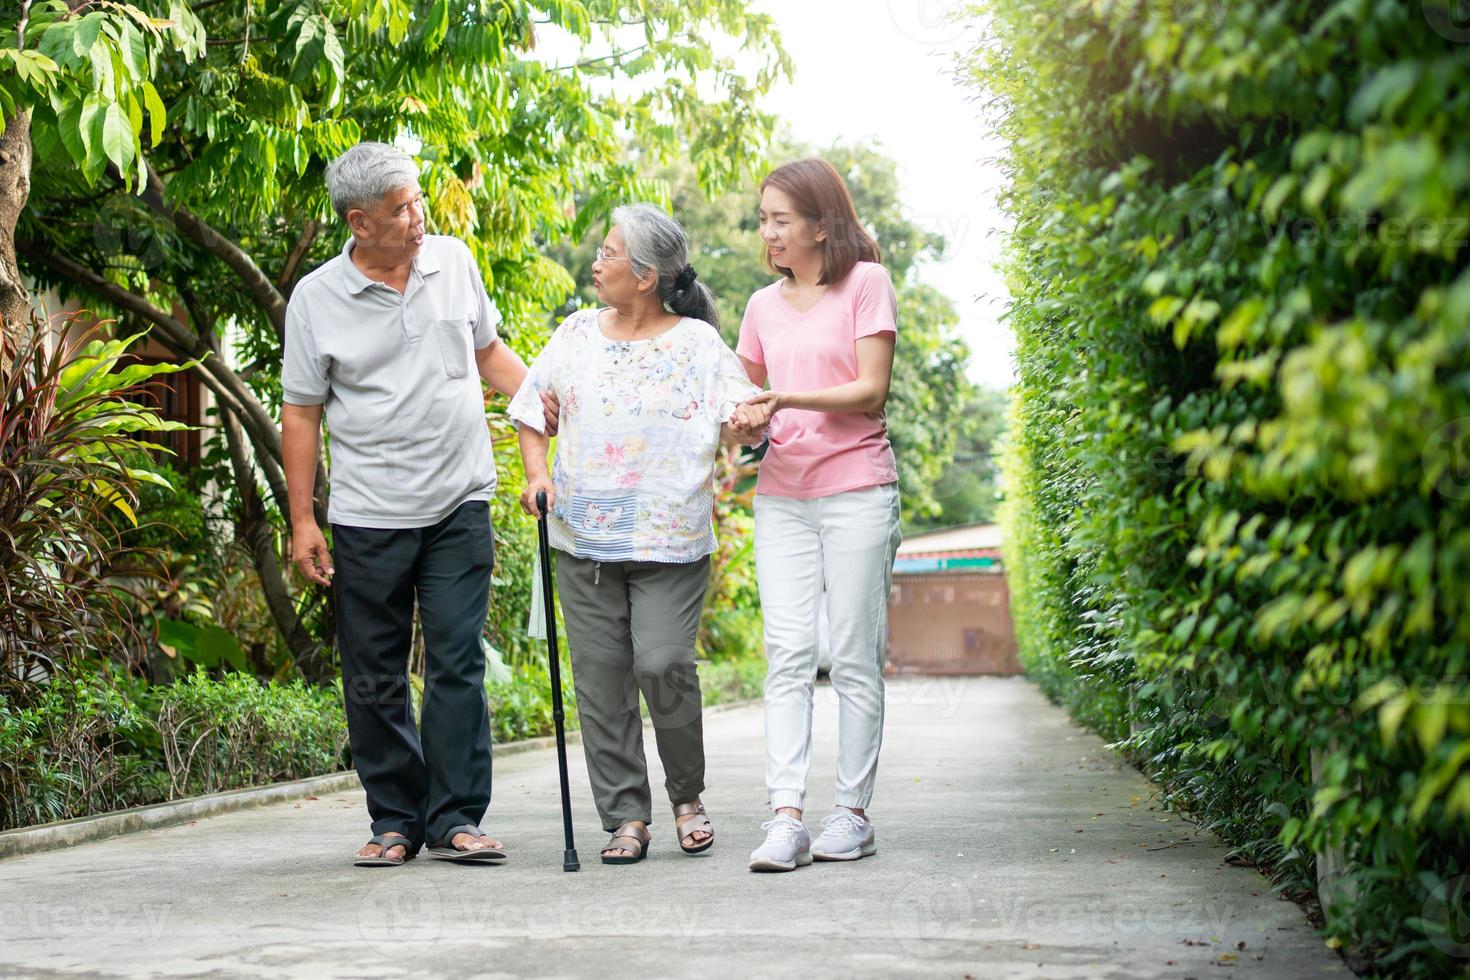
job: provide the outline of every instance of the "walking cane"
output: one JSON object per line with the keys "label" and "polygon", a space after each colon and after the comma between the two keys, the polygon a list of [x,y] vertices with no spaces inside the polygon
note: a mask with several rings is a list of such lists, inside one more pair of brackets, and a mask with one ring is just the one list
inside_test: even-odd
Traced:
{"label": "walking cane", "polygon": [[553,708],[558,759],[565,848],[564,853],[564,872],[578,872],[580,865],[574,843],[570,803],[562,694],[547,520],[547,497],[545,491],[537,491],[539,551],[542,579]]}

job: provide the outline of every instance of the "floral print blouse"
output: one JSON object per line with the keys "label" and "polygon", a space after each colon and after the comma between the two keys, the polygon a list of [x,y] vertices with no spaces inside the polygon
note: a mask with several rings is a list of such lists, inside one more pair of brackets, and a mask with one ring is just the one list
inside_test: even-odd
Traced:
{"label": "floral print blouse", "polygon": [[722,426],[738,403],[757,393],[738,358],[709,323],[687,317],[660,335],[630,342],[607,339],[598,326],[598,310],[582,310],[565,319],[537,358],[508,409],[511,419],[541,433],[546,428],[539,393],[552,389],[560,401],[559,430],[551,472],[557,496],[548,524],[553,545],[582,559],[690,563],[714,551],[712,475]]}

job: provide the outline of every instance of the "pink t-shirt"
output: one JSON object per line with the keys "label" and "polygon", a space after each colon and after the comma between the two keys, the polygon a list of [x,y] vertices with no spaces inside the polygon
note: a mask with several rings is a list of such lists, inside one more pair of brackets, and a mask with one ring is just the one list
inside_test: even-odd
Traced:
{"label": "pink t-shirt", "polygon": [[[769,385],[773,390],[795,392],[824,389],[855,381],[858,377],[855,340],[883,332],[896,334],[896,296],[887,270],[879,264],[859,261],[842,281],[832,284],[808,312],[800,313],[782,296],[780,281],[755,292],[747,305],[737,345],[738,355],[767,368]],[[883,418],[863,413],[782,409],[773,417],[769,432],[770,445],[760,467],[757,493],[798,498],[815,498],[897,481],[896,466]]]}

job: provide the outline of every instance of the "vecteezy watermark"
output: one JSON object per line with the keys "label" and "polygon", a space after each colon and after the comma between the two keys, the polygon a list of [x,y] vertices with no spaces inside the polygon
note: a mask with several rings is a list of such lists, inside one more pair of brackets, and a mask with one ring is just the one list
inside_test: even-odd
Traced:
{"label": "vecteezy watermark", "polygon": [[155,216],[141,207],[131,196],[118,194],[107,198],[96,211],[92,229],[93,242],[101,254],[111,261],[120,256],[131,257],[144,272],[160,268],[167,256],[164,232]]}
{"label": "vecteezy watermark", "polygon": [[171,909],[165,905],[154,905],[129,902],[84,903],[72,904],[22,904],[21,908],[11,908],[6,912],[10,936],[20,938],[48,938],[52,939],[90,937],[115,934],[125,934],[136,938],[156,941],[163,938],[170,929]]}
{"label": "vecteezy watermark", "polygon": [[362,898],[358,906],[358,921],[359,933],[363,940],[383,951],[396,947],[404,942],[434,940],[441,934],[444,915],[443,898],[439,887],[429,884],[422,879],[410,880],[396,877],[383,879]]}
{"label": "vecteezy watermark", "polygon": [[1444,38],[1455,43],[1470,43],[1470,0],[1421,0],[1422,12],[1431,29]]}
{"label": "vecteezy watermark", "polygon": [[1172,243],[1173,247],[1181,249],[1186,258],[1196,261],[1210,260],[1220,262],[1229,258],[1239,241],[1241,216],[1231,199],[1223,190],[1212,188],[1188,188],[1171,195],[1159,208],[1152,223],[1155,238]]}
{"label": "vecteezy watermark", "polygon": [[966,4],[950,0],[889,0],[890,17],[900,33],[921,44],[938,46],[954,41],[964,34],[965,26],[961,16]]}
{"label": "vecteezy watermark", "polygon": [[1423,928],[1430,942],[1435,948],[1452,957],[1470,958],[1470,875],[1461,875],[1442,882],[1431,891],[1424,904],[1422,912]]}
{"label": "vecteezy watermark", "polygon": [[445,889],[425,883],[424,878],[398,878],[377,884],[363,899],[359,907],[359,932],[364,941],[383,951],[407,942],[435,940],[446,935],[485,935],[502,939],[545,940],[600,934],[611,928],[623,932],[642,930],[640,934],[691,940],[709,932],[709,924],[718,911],[717,900],[677,901],[656,898],[623,908],[590,907],[573,895],[563,894],[553,901],[506,900],[505,896],[472,888]]}
{"label": "vecteezy watermark", "polygon": [[1228,10],[1228,0],[1165,0],[1171,11],[1175,21],[1198,28],[1219,29],[1224,23]]}
{"label": "vecteezy watermark", "polygon": [[1061,946],[1093,943],[1098,937],[1123,938],[1189,935],[1225,936],[1230,930],[1231,910],[1223,903],[1194,904],[1186,908],[1113,896],[1076,894],[1031,896],[1010,891],[987,891],[976,881],[968,882],[952,875],[929,875],[912,878],[894,893],[885,917],[890,935],[907,954],[916,958],[941,955],[947,943],[1022,941],[1042,937]]}
{"label": "vecteezy watermark", "polygon": [[970,890],[963,881],[953,876],[914,877],[896,892],[890,903],[887,919],[889,930],[907,955],[921,957],[934,948],[931,944],[948,940],[962,940],[971,936],[975,929],[975,902]]}
{"label": "vecteezy watermark", "polygon": [[[945,720],[955,717],[964,706],[968,692],[974,689],[967,684],[969,678],[958,676],[936,675],[932,676],[905,676],[885,681],[881,699],[886,709],[909,707],[922,709],[923,717]],[[839,706],[843,700],[842,683],[840,679],[815,689],[814,702],[824,705]],[[848,697],[856,697],[860,702],[866,699],[850,691]]]}
{"label": "vecteezy watermark", "polygon": [[1422,449],[1421,457],[1427,479],[1437,492],[1449,499],[1459,501],[1470,500],[1470,417],[1460,417],[1447,422],[1432,433]]}

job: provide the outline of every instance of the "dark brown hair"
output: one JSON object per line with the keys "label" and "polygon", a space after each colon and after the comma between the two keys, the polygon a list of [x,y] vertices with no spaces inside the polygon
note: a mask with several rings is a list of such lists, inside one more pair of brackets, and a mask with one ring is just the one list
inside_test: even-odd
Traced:
{"label": "dark brown hair", "polygon": [[[858,261],[881,263],[881,254],[877,243],[859,222],[851,196],[842,177],[831,164],[821,158],[809,158],[782,165],[765,177],[758,188],[762,194],[773,186],[789,197],[800,216],[816,229],[825,232],[826,238],[819,243],[823,258],[819,285],[835,283],[843,279]],[[765,259],[768,268],[789,278],[794,277],[790,269],[776,265],[767,252]]]}

